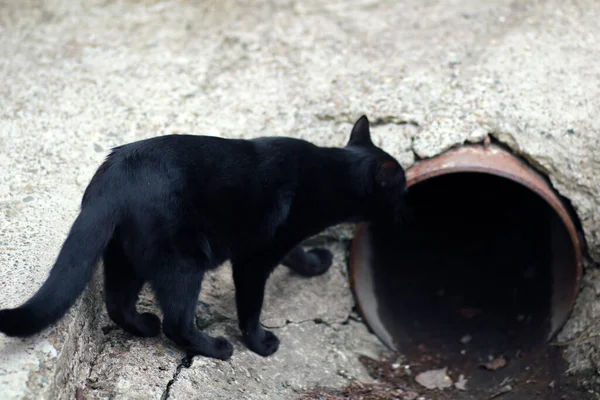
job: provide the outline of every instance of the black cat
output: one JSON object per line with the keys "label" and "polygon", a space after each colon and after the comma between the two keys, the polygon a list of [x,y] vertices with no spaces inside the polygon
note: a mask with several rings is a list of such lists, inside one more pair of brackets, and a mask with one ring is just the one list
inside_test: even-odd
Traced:
{"label": "black cat", "polygon": [[332,262],[332,254],[326,249],[316,248],[306,252],[298,245],[304,239],[332,225],[348,221],[375,220],[395,221],[400,217],[405,185],[404,171],[396,160],[371,142],[368,118],[363,116],[354,125],[349,142],[345,148],[322,148],[302,140],[280,137],[238,140],[204,136],[174,135],[151,138],[115,148],[93,177],[83,196],[81,211],[72,227],[47,280],[34,296],[18,308],[0,311],[0,331],[11,336],[26,336],[34,334],[60,319],[74,303],[92,277],[95,266],[102,256],[104,263],[106,308],[112,320],[128,332],[140,336],[154,336],[160,334],[161,322],[155,314],[136,312],[137,297],[145,281],[150,282],[164,313],[162,328],[166,336],[188,351],[189,355],[198,354],[225,360],[232,355],[233,346],[222,337],[212,338],[195,327],[195,312],[204,273],[228,260],[232,261],[239,325],[248,348],[265,357],[277,351],[279,340],[274,334],[263,329],[259,321],[266,279],[279,262],[305,277],[325,273]]}

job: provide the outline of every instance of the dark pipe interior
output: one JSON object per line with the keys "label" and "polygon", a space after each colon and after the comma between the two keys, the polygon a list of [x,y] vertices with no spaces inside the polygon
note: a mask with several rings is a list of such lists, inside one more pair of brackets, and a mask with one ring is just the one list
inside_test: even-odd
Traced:
{"label": "dark pipe interior", "polygon": [[[550,326],[552,286],[552,265],[556,263],[552,244],[558,237],[567,242],[562,246],[569,248],[567,232],[552,208],[538,195],[522,185],[501,177],[477,173],[456,173],[426,180],[411,187],[407,200],[410,210],[410,222],[399,232],[371,226],[374,283],[379,300],[379,313],[384,324],[394,338],[400,352],[415,360],[426,355],[434,368],[453,367],[471,377],[474,386],[480,378],[482,386],[491,387],[490,379],[499,381],[508,374],[524,373],[528,364],[542,363],[547,370],[551,364],[546,341]],[[485,375],[477,365],[501,354],[509,361],[509,366],[494,375]],[[549,370],[540,374],[549,379],[552,374]]]}

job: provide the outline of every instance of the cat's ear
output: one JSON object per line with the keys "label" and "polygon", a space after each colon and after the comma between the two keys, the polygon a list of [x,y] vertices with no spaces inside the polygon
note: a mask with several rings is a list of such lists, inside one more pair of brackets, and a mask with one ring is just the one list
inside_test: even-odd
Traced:
{"label": "cat's ear", "polygon": [[369,124],[368,118],[364,115],[362,115],[355,124],[351,132],[350,138],[348,144],[349,145],[368,146],[372,146],[373,144],[371,140]]}
{"label": "cat's ear", "polygon": [[379,185],[383,187],[387,187],[396,185],[401,184],[405,177],[403,169],[396,163],[392,161],[383,161],[379,166],[375,177],[376,181]]}

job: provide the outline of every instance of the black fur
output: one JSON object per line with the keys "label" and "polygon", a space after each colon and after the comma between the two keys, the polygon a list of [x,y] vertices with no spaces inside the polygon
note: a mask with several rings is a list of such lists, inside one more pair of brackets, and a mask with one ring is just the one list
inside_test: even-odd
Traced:
{"label": "black fur", "polygon": [[229,359],[234,348],[223,337],[214,338],[197,330],[194,316],[204,273],[229,259],[232,263],[240,328],[246,345],[257,354],[268,356],[277,350],[279,342],[274,334],[263,329],[259,321],[266,279],[279,262],[305,277],[325,273],[333,261],[331,253],[324,249],[303,250],[298,244],[304,239],[332,225],[347,221],[373,220],[398,221],[405,184],[404,171],[394,159],[371,143],[368,119],[362,116],[355,125],[346,148],[322,148],[305,141],[289,138],[262,138],[251,140],[236,140],[213,137],[184,135],[163,136],[116,147],[96,173],[83,196],[81,213],[74,223],[47,280],[36,294],[19,308],[0,311],[0,331],[12,336],[28,336],[36,333],[60,319],[74,303],[87,285],[100,258],[104,259],[106,307],[110,317],[125,330],[139,336],[159,335],[162,321],[151,313],[138,314],[136,307],[139,292],[145,281],[151,283],[164,314],[162,329],[164,334],[193,355],[198,354],[221,359]]}

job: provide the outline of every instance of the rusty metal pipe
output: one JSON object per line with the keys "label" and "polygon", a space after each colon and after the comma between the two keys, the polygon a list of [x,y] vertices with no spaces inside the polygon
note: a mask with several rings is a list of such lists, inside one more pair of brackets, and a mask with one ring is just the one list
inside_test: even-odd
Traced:
{"label": "rusty metal pipe", "polygon": [[[434,158],[419,162],[407,170],[407,185],[410,187],[443,175],[462,173],[479,173],[505,178],[522,186],[535,193],[549,205],[558,217],[566,234],[555,239],[551,264],[552,288],[550,327],[547,338],[552,337],[562,326],[568,317],[577,296],[582,270],[582,258],[579,237],[573,218],[561,200],[544,177],[518,158],[496,145],[471,145],[454,149]],[[394,313],[394,304],[385,304],[385,299],[380,298],[375,288],[373,274],[378,266],[373,264],[373,248],[368,224],[360,224],[357,229],[351,250],[350,267],[351,285],[355,294],[359,308],[366,322],[378,337],[392,349],[397,349],[393,334],[381,317],[383,309],[387,314]]]}

